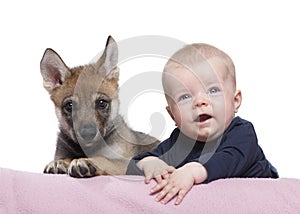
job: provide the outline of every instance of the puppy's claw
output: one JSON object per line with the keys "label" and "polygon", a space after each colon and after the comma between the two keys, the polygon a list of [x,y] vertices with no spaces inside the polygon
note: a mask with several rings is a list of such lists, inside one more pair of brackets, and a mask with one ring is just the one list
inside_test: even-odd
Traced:
{"label": "puppy's claw", "polygon": [[87,158],[83,158],[79,159],[75,159],[71,162],[68,170],[68,174],[73,177],[79,178],[83,178],[92,177],[98,175],[97,172],[97,170],[92,162]]}
{"label": "puppy's claw", "polygon": [[53,160],[55,161],[51,161],[46,167],[45,166],[44,173],[51,174],[66,174],[68,170],[70,162],[65,160]]}

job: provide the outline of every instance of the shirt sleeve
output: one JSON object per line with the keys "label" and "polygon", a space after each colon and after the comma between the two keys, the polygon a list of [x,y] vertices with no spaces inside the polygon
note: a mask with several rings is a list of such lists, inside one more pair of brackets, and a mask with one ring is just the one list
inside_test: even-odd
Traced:
{"label": "shirt sleeve", "polygon": [[138,165],[137,167],[137,162],[148,156],[153,156],[158,157],[164,161],[165,161],[162,157],[172,146],[172,142],[171,138],[169,138],[164,141],[160,143],[157,147],[153,148],[152,150],[148,152],[144,152],[137,155],[132,158],[129,163],[127,169],[126,174],[129,175],[144,175],[143,171],[139,169]]}
{"label": "shirt sleeve", "polygon": [[247,170],[251,169],[252,165],[257,161],[257,154],[261,151],[259,146],[257,142],[257,138],[254,129],[253,125],[249,122],[237,125],[231,130],[224,134],[221,144],[217,150],[207,162],[203,164],[206,169],[208,173],[208,177],[206,183],[220,178],[239,177],[245,177],[247,174]]}
{"label": "shirt sleeve", "polygon": [[132,159],[132,161],[131,159],[127,167],[126,174],[127,175],[144,175],[143,171],[137,166],[137,162],[139,161],[135,160]]}

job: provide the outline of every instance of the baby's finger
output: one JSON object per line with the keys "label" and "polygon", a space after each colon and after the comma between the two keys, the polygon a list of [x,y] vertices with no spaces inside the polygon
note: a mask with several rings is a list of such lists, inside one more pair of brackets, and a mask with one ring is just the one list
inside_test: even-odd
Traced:
{"label": "baby's finger", "polygon": [[145,184],[149,184],[151,180],[151,178],[145,178],[145,182],[144,180]]}
{"label": "baby's finger", "polygon": [[170,173],[169,173],[162,175],[163,179],[168,179],[170,177]]}
{"label": "baby's finger", "polygon": [[161,177],[164,179],[168,178],[170,174],[169,170],[167,169],[163,170],[161,173]]}
{"label": "baby's finger", "polygon": [[175,205],[179,205],[180,204],[187,193],[188,191],[184,189],[181,189],[178,194],[177,198],[175,202]]}
{"label": "baby's finger", "polygon": [[171,173],[175,171],[176,170],[173,166],[169,166],[167,169],[168,173]]}
{"label": "baby's finger", "polygon": [[168,182],[165,180],[161,180],[163,181],[159,183],[153,187],[152,187],[150,192],[151,194],[155,193],[159,191],[166,186]]}
{"label": "baby's finger", "polygon": [[149,172],[146,171],[144,172],[145,176],[145,181],[144,179],[145,184],[149,184],[152,178],[153,178],[153,174]]}
{"label": "baby's finger", "polygon": [[158,184],[162,182],[162,175],[158,174],[160,175],[157,175],[154,177],[156,181]]}
{"label": "baby's finger", "polygon": [[160,192],[162,193],[157,196],[157,201],[161,201],[161,203],[165,204],[169,202],[178,192],[178,188],[175,187],[171,188],[165,188]]}

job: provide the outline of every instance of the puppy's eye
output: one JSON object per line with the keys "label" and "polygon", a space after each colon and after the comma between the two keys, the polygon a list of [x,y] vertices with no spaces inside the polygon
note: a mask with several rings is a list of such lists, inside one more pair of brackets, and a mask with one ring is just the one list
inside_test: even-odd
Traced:
{"label": "puppy's eye", "polygon": [[71,100],[67,102],[64,104],[64,111],[67,113],[71,113],[73,108],[73,104]]}
{"label": "puppy's eye", "polygon": [[108,101],[103,99],[100,99],[96,101],[96,108],[97,108],[102,110],[107,108],[109,104],[109,102]]}

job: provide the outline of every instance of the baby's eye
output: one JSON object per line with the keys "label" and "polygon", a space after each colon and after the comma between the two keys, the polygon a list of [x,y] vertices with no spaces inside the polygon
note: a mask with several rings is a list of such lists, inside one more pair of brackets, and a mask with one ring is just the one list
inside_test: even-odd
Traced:
{"label": "baby's eye", "polygon": [[220,91],[220,89],[216,87],[212,87],[214,88],[209,89],[209,94],[214,94]]}
{"label": "baby's eye", "polygon": [[192,98],[191,97],[191,95],[187,94],[185,94],[181,96],[180,99],[180,100],[184,100]]}

